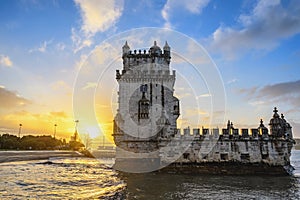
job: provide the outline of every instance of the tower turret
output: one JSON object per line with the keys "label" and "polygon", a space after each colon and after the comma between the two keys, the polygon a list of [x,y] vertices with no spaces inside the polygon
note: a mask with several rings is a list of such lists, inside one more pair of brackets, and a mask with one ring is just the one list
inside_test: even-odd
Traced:
{"label": "tower turret", "polygon": [[166,40],[164,47],[163,46],[164,56],[168,64],[170,63],[170,57],[171,59],[170,55],[171,55],[170,51],[170,47],[167,42]]}
{"label": "tower turret", "polygon": [[280,137],[284,136],[285,131],[284,129],[285,123],[283,119],[279,116],[277,108],[275,107],[273,111],[274,112],[273,117],[270,121],[269,126],[270,124],[270,128],[271,134],[275,137]]}
{"label": "tower turret", "polygon": [[167,42],[166,40],[164,47],[163,46],[164,54],[168,53],[169,56],[170,54],[170,47]]}
{"label": "tower turret", "polygon": [[127,40],[122,48],[123,55],[129,54],[130,50],[130,48],[127,42]]}

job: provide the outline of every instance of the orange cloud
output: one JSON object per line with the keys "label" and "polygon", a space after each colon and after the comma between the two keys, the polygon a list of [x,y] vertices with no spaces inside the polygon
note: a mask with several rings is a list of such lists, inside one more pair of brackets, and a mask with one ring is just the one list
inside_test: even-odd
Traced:
{"label": "orange cloud", "polygon": [[26,105],[31,103],[31,101],[18,95],[16,92],[8,90],[3,87],[0,87],[0,110],[11,109],[9,108],[18,107],[22,107]]}
{"label": "orange cloud", "polygon": [[59,112],[50,112],[50,115],[54,117],[65,118],[67,118],[67,114],[65,112],[61,111]]}

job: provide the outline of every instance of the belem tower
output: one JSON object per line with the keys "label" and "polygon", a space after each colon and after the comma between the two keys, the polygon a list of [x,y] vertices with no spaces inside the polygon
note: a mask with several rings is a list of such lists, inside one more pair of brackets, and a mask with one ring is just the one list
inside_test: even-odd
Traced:
{"label": "belem tower", "polygon": [[174,96],[174,87],[176,76],[175,70],[170,71],[171,49],[166,41],[162,50],[156,43],[148,50],[137,50],[131,51],[127,41],[122,48],[123,70],[116,70],[116,79],[119,85],[118,98],[118,107],[114,122],[113,133],[114,141],[117,147],[116,159],[114,167],[118,170],[129,172],[165,171],[222,174],[290,174],[294,168],[290,165],[291,150],[294,143],[291,126],[284,118],[283,114],[279,115],[276,107],[267,129],[262,119],[257,128],[245,129],[247,128],[238,129],[234,127],[232,122],[228,122],[223,129],[216,128],[212,129],[204,128],[193,129],[187,128],[182,131],[177,128],[177,120],[180,114],[180,100]]}

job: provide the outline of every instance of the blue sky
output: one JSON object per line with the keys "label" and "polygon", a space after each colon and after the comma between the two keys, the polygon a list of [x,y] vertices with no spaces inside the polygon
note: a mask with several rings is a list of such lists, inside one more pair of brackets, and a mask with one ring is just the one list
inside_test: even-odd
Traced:
{"label": "blue sky", "polygon": [[[267,0],[263,1],[237,0],[226,1],[214,0],[206,0],[132,1],[112,1],[96,0],[92,1],[28,0],[17,1],[11,0],[3,0],[0,4],[0,87],[0,133],[8,132],[17,133],[19,123],[24,123],[24,132],[41,134],[39,133],[51,134],[54,122],[58,124],[58,136],[67,137],[74,129],[72,102],[73,89],[80,66],[95,47],[108,38],[119,33],[136,28],[149,27],[168,28],[184,34],[193,39],[204,47],[217,66],[223,80],[227,98],[226,119],[230,119],[241,128],[245,126],[258,126],[260,117],[264,119],[266,126],[271,117],[274,105],[278,107],[280,112],[284,113],[294,129],[294,134],[300,137],[300,28],[300,2],[296,0]],[[103,122],[103,129],[108,130],[112,119],[110,114],[107,122]],[[189,120],[188,112],[184,118]],[[184,125],[189,125],[187,120]]]}

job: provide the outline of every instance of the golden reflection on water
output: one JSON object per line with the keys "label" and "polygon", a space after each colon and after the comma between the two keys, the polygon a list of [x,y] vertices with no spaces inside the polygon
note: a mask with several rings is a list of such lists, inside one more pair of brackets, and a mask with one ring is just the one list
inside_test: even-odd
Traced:
{"label": "golden reflection on water", "polygon": [[15,198],[26,199],[30,198],[37,199],[53,199],[57,198],[80,199],[106,198],[117,195],[120,196],[126,186],[124,182],[118,178],[117,173],[113,170],[100,163],[98,160],[85,158],[79,158],[77,159],[58,159],[46,164],[45,161],[34,161],[18,162],[4,163],[0,164],[0,177],[2,183],[0,186],[1,199],[8,199]]}

